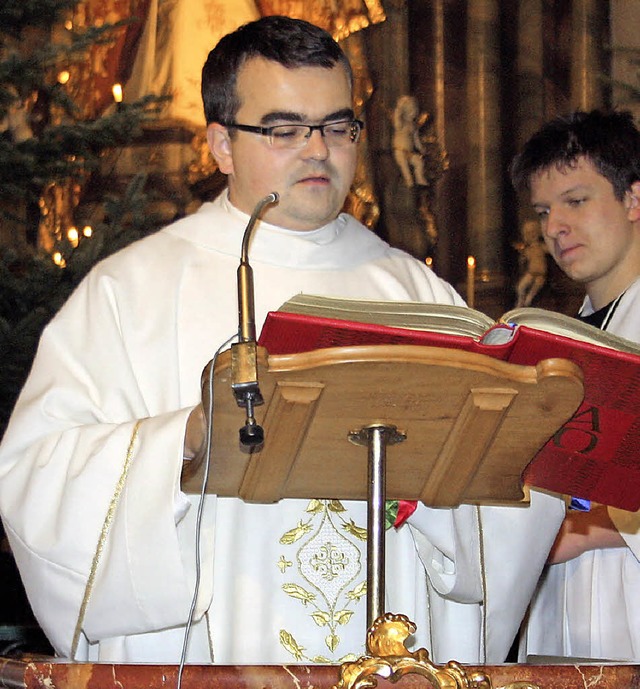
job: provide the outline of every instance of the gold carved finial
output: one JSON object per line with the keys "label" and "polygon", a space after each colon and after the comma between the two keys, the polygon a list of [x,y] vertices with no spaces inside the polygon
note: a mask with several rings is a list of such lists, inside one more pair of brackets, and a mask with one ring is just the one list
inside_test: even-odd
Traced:
{"label": "gold carved finial", "polygon": [[462,666],[455,661],[451,661],[443,666],[437,666],[430,661],[428,651],[423,648],[411,653],[405,646],[406,639],[416,631],[416,625],[404,615],[387,613],[375,620],[367,633],[367,650],[369,654],[360,658],[356,661],[344,663],[340,669],[340,680],[332,689],[357,689],[377,686],[377,675],[393,682],[397,681],[406,674],[415,673],[425,677],[436,687],[443,689],[492,689],[491,681],[484,673],[475,672],[468,676]]}

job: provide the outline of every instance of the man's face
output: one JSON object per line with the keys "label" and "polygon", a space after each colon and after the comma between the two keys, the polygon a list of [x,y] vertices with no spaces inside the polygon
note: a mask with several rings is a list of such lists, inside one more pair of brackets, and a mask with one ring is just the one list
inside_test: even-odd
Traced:
{"label": "man's face", "polygon": [[543,237],[550,253],[563,271],[571,278],[583,284],[596,309],[606,305],[623,291],[640,273],[640,221],[637,195],[640,195],[640,183],[635,184],[622,201],[616,199],[612,184],[599,173],[588,159],[580,158],[576,167],[559,169],[552,167],[538,173],[531,178],[531,203],[540,220]]}
{"label": "man's face", "polygon": [[[225,128],[218,124],[210,124],[208,130],[209,143],[220,168],[228,177],[230,199],[234,206],[250,215],[259,200],[274,191],[279,194],[280,202],[264,211],[265,221],[290,229],[304,231],[316,229],[333,220],[341,210],[352,181],[356,165],[357,148],[355,144],[328,148],[319,131],[314,130],[303,148],[295,149],[272,149],[268,137],[255,133],[236,130],[232,139]],[[281,124],[320,124],[353,118],[351,90],[347,74],[342,66],[337,65],[330,69],[311,67],[287,69],[278,63],[260,58],[254,58],[247,61],[239,70],[236,87],[240,103],[235,122],[239,124],[265,127]]]}

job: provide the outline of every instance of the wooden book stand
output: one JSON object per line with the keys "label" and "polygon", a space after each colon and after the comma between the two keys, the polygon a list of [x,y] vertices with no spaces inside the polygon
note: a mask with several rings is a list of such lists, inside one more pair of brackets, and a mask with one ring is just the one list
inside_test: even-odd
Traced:
{"label": "wooden book stand", "polygon": [[[261,503],[274,503],[283,498],[330,498],[344,500],[368,500],[368,573],[369,625],[384,612],[384,508],[386,499],[419,500],[430,506],[453,507],[463,503],[514,504],[524,499],[521,475],[538,450],[571,416],[583,398],[582,374],[578,367],[567,360],[547,359],[533,367],[510,364],[482,355],[449,349],[406,345],[376,345],[323,349],[299,354],[270,356],[260,347],[257,352],[259,387],[265,403],[255,409],[257,421],[265,430],[265,442],[261,451],[248,452],[240,447],[238,432],[245,418],[231,391],[232,373],[231,351],[224,351],[215,363],[213,386],[213,441],[206,492]],[[182,488],[188,492],[201,492],[203,462],[186,465]],[[203,375],[203,400],[207,410],[210,385],[208,367]],[[397,446],[386,457],[388,444]]]}

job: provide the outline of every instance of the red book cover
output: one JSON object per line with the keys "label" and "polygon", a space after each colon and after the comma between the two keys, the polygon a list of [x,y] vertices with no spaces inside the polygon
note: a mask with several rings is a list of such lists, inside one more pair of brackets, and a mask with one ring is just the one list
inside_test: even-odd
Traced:
{"label": "red book cover", "polygon": [[[259,338],[258,344],[265,347],[270,354],[290,354],[331,347],[384,344],[412,344],[430,346],[436,346],[483,352],[486,348],[469,337],[445,334],[431,331],[406,329],[378,324],[365,323],[283,311],[269,312]],[[506,357],[506,348],[500,344],[494,353],[503,352]]]}
{"label": "red book cover", "polygon": [[528,484],[636,512],[640,507],[640,371],[640,357],[634,354],[618,351],[524,326],[518,326],[508,360],[513,363],[533,365],[543,358],[556,357],[570,359],[583,370],[585,393],[583,403],[571,419],[548,442],[527,468],[523,477]]}
{"label": "red book cover", "polygon": [[579,365],[584,374],[585,398],[577,412],[543,447],[525,470],[524,481],[529,485],[633,511],[640,508],[640,356],[576,340],[523,325],[515,326],[512,339],[503,344],[484,344],[470,337],[277,311],[269,313],[258,342],[271,354],[288,354],[324,348],[374,344],[411,344],[453,348],[484,354],[516,364],[533,365],[546,358],[566,358]]}

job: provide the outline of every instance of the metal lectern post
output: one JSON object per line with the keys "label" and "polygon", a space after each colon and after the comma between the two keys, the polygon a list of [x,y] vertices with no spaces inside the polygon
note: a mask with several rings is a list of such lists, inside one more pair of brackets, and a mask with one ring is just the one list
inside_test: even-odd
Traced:
{"label": "metal lectern post", "polygon": [[368,497],[367,540],[367,628],[371,627],[376,619],[384,614],[385,610],[385,514],[386,492],[386,449],[388,445],[399,443],[407,437],[393,425],[372,424],[349,434],[349,440],[355,444],[368,446]]}

